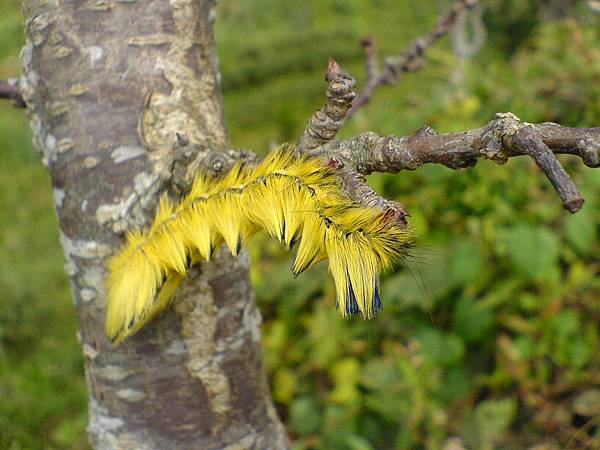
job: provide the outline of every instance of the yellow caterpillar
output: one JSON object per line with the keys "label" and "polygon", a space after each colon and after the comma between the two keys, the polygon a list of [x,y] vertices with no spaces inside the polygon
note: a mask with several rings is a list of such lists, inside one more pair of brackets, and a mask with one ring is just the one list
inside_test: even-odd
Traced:
{"label": "yellow caterpillar", "polygon": [[224,242],[235,256],[257,231],[264,230],[291,249],[298,242],[298,248],[292,270],[295,277],[324,258],[329,258],[329,269],[334,279],[337,294],[336,305],[343,316],[358,314],[369,319],[382,307],[379,292],[379,273],[395,259],[402,256],[413,241],[413,234],[385,215],[382,210],[358,205],[345,194],[339,177],[322,159],[300,156],[291,146],[280,146],[257,165],[238,163],[223,178],[212,180],[201,174],[196,177],[190,193],[175,205],[165,195],[161,200],[153,224],[145,231],[128,231],[125,245],[109,262],[106,332],[112,342],[117,343],[132,335],[168,306],[180,281],[193,262],[211,259],[216,249]]}

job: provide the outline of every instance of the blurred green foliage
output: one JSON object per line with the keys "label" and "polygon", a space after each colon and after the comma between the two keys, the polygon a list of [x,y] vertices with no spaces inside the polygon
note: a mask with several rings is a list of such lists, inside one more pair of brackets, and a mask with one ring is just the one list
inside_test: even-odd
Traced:
{"label": "blurred green foliage", "polygon": [[[588,200],[580,213],[571,217],[561,209],[560,201],[533,163],[521,157],[499,167],[485,160],[467,172],[431,166],[395,175],[371,175],[368,181],[382,193],[405,203],[423,240],[410,264],[385,275],[382,284],[384,311],[374,321],[340,320],[334,308],[334,288],[323,265],[293,281],[288,268],[291,257],[276,244],[262,237],[251,246],[253,281],[264,320],[265,359],[277,408],[292,437],[294,449],[347,449],[352,450],[459,447],[519,449],[544,444],[549,448],[600,446],[600,353],[598,324],[600,320],[600,173],[567,156],[562,159]],[[0,322],[0,449],[85,448],[86,394],[74,315],[64,275],[49,181],[31,145],[25,115],[4,102],[0,104]],[[497,112],[511,111],[529,122],[553,121],[572,126],[594,126],[600,123],[600,21],[582,1],[568,2],[567,13],[551,0],[489,0],[484,16],[488,39],[485,46],[472,60],[459,60],[447,38],[430,51],[427,66],[419,73],[405,75],[398,86],[383,87],[343,130],[342,137],[369,130],[384,134],[407,134],[426,124],[444,132],[481,126]],[[431,28],[440,9],[448,9],[448,0],[339,0],[323,1],[223,0],[220,4],[217,38],[232,146],[265,151],[273,144],[296,139],[310,113],[323,104],[325,62],[330,54],[362,81],[363,65],[358,40],[372,33],[384,55],[402,50],[416,36]],[[17,75],[22,35],[18,0],[0,0],[0,79]]]}

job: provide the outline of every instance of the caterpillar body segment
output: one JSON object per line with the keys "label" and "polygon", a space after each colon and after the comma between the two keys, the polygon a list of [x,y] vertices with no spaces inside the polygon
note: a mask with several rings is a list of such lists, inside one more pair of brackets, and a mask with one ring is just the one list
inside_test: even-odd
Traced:
{"label": "caterpillar body segment", "polygon": [[123,248],[109,262],[106,332],[115,344],[135,333],[153,318],[168,307],[177,288],[192,263],[211,259],[218,246],[225,244],[235,256],[257,231],[264,231],[290,248],[298,246],[291,271],[296,276],[325,258],[329,258],[329,269],[336,287],[336,305],[342,316],[359,315],[365,318],[372,318],[381,307],[379,287],[379,273],[397,258],[403,256],[414,239],[412,232],[387,219],[380,209],[360,206],[346,195],[339,176],[320,159],[301,156],[288,146],[280,146],[257,165],[238,163],[224,177],[214,180],[198,174],[189,193],[176,205],[165,196],[160,201],[154,222],[146,231],[129,231]]}
{"label": "caterpillar body segment", "polygon": [[176,232],[184,238],[183,244],[188,248],[194,249],[198,254],[198,260],[208,260],[212,259],[216,246],[223,240],[217,231],[206,218],[209,214],[209,203],[206,201],[198,201],[191,204],[186,208],[179,212],[181,220],[177,221]]}

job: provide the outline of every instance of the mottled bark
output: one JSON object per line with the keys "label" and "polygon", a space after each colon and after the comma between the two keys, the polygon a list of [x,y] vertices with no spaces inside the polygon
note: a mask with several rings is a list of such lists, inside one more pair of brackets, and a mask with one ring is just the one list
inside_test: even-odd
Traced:
{"label": "mottled bark", "polygon": [[177,193],[187,188],[193,172],[203,165],[217,170],[227,143],[220,96],[212,30],[213,0],[86,1],[24,0],[27,42],[21,55],[24,73],[20,88],[29,110],[35,142],[52,177],[55,203],[68,274],[79,319],[79,336],[85,357],[86,376],[91,396],[89,434],[95,449],[287,448],[287,437],[273,409],[264,374],[260,340],[260,318],[248,283],[248,257],[233,258],[222,251],[214,262],[196,267],[178,292],[173,309],[118,348],[111,347],[104,333],[106,261],[120,245],[124,229],[147,224],[161,192]]}
{"label": "mottled bark", "polygon": [[25,107],[25,103],[22,96],[19,84],[20,84],[19,79],[11,78],[13,79],[0,80],[0,99],[11,99],[15,107]]}

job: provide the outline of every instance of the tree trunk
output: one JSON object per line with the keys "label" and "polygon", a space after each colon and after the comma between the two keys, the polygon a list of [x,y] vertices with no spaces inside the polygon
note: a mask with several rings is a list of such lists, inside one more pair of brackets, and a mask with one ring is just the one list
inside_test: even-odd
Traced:
{"label": "tree trunk", "polygon": [[214,0],[93,0],[84,2],[24,0],[27,42],[21,55],[24,72],[23,95],[27,103],[35,142],[52,177],[55,203],[68,274],[79,319],[79,337],[85,357],[85,370],[90,393],[90,421],[88,429],[92,444],[96,449],[287,448],[287,436],[273,408],[264,374],[260,340],[260,318],[249,284],[247,255],[235,258],[222,250],[214,261],[193,269],[176,297],[174,308],[118,348],[113,348],[104,334],[106,260],[119,248],[125,228],[147,225],[161,192],[178,193],[190,182],[192,173],[227,149],[212,28]]}

